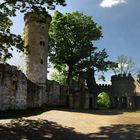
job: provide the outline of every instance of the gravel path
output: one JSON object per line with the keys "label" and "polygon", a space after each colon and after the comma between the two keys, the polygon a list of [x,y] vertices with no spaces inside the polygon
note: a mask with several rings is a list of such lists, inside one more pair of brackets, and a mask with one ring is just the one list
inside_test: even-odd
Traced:
{"label": "gravel path", "polygon": [[51,110],[49,111],[43,112],[42,114],[34,116],[26,117],[15,119],[0,120],[0,140],[47,140],[45,139],[54,140],[90,140],[103,139],[107,140],[109,139],[116,140],[120,139],[124,140],[125,139],[127,140],[140,139],[140,113],[132,112],[127,112],[123,113],[118,111],[99,111],[79,112],[67,110]]}

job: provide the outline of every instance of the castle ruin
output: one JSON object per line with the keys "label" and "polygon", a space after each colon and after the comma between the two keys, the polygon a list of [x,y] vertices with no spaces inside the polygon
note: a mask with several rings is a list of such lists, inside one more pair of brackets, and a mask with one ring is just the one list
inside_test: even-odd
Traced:
{"label": "castle ruin", "polygon": [[51,16],[47,14],[45,15],[40,14],[36,15],[32,13],[27,13],[25,16],[25,48],[29,50],[25,57],[25,69],[24,74],[14,66],[11,66],[7,64],[0,64],[0,111],[8,110],[10,109],[14,110],[21,109],[26,109],[31,107],[52,106],[56,107],[60,106],[72,108],[78,108],[85,109],[98,108],[97,101],[98,94],[102,92],[107,92],[109,95],[111,103],[111,108],[127,109],[131,109],[140,108],[140,77],[139,75],[138,80],[134,80],[131,75],[125,76],[127,75],[118,75],[112,76],[111,81],[111,85],[96,85],[95,89],[93,94],[89,93],[86,87],[80,89],[81,85],[78,85],[73,88],[73,93],[68,94],[67,90],[68,90],[67,86],[63,86],[54,81],[47,80],[47,60],[48,54],[47,56],[48,46],[48,31],[51,20]]}

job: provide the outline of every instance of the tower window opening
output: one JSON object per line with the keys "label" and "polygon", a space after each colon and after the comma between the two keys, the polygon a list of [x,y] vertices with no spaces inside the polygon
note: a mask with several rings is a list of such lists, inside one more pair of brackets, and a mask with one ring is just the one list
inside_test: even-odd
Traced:
{"label": "tower window opening", "polygon": [[44,41],[40,41],[40,45],[43,46],[45,46],[45,42]]}
{"label": "tower window opening", "polygon": [[41,59],[41,64],[43,64],[43,59]]}

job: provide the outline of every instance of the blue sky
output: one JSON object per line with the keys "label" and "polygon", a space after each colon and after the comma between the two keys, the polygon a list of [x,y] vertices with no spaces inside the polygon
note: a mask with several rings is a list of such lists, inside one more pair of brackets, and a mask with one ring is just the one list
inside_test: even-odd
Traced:
{"label": "blue sky", "polygon": [[[114,60],[116,60],[118,56],[123,55],[121,54],[132,57],[136,65],[136,67],[140,67],[140,32],[140,1],[138,0],[66,0],[67,5],[66,7],[58,6],[56,9],[63,13],[68,12],[79,11],[84,13],[85,15],[92,16],[94,21],[98,23],[98,24],[102,26],[103,35],[104,37],[100,40],[94,43],[99,49],[100,50],[104,48],[106,48],[106,50],[109,56],[109,59]],[[22,33],[24,25],[23,16],[23,15],[19,13],[17,17],[12,19],[14,23],[12,30],[15,33]],[[20,61],[18,55],[14,55],[16,56],[10,61],[8,61],[12,64],[18,64]],[[106,74],[107,78],[107,80],[109,80],[110,74]],[[53,14],[53,11],[51,11],[50,14]]]}

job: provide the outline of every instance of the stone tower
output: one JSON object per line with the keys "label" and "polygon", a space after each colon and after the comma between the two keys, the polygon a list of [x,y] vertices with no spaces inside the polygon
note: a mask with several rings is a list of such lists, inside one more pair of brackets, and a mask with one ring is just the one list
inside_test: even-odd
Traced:
{"label": "stone tower", "polygon": [[25,57],[25,73],[28,79],[34,83],[38,85],[41,85],[46,84],[47,67],[48,47],[48,31],[51,20],[51,16],[47,13],[46,14],[38,13],[36,14],[32,12],[30,12],[26,14],[24,18],[25,22],[25,27],[24,31],[25,39],[25,44],[24,44],[28,51],[27,55]]}

